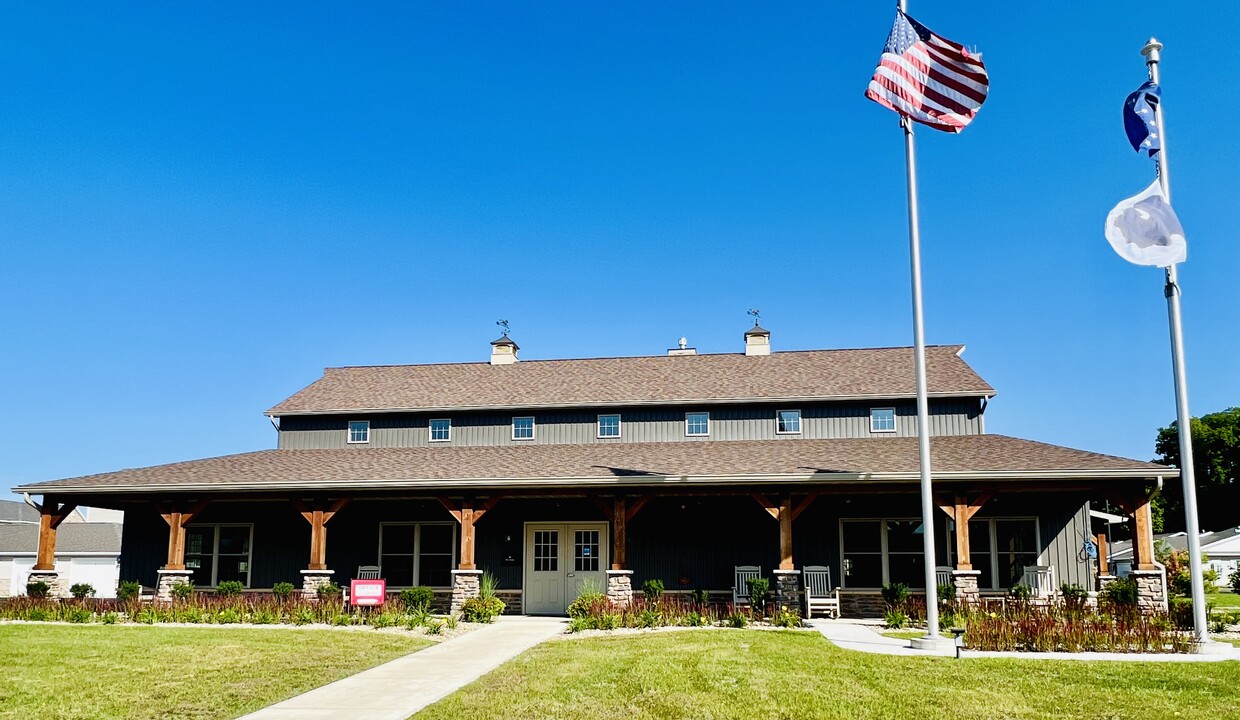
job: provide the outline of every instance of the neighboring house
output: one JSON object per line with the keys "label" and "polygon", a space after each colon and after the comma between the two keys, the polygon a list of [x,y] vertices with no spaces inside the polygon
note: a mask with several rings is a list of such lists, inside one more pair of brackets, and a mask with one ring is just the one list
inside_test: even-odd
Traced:
{"label": "neighboring house", "polygon": [[[62,593],[75,583],[89,583],[95,588],[97,597],[114,597],[118,581],[122,526],[118,523],[102,523],[86,522],[75,511],[59,529],[55,565]],[[0,500],[0,597],[24,595],[27,580],[35,564],[40,531],[40,512],[23,503]]]}
{"label": "neighboring house", "polygon": [[[787,600],[804,565],[825,565],[844,590],[845,612],[872,612],[885,582],[924,588],[913,354],[912,348],[771,352],[770,333],[756,325],[744,334],[744,354],[702,354],[676,347],[665,356],[518,361],[518,345],[506,336],[492,342],[490,363],[328,368],[323,377],[266,412],[278,429],[277,449],[25,485],[15,490],[43,495],[43,566],[57,550],[55,525],[69,506],[84,504],[125,510],[121,576],[167,591],[186,576],[200,588],[235,579],[256,590],[299,579],[308,594],[328,578],[345,584],[360,565],[380,565],[390,588],[430,585],[456,606],[474,593],[482,570],[496,576],[511,610],[561,614],[584,582],[597,583],[622,603],[644,579],[661,578],[670,590],[707,589],[726,596],[738,565],[760,565],[779,597]],[[1025,566],[1050,566],[1056,582],[1094,586],[1096,569],[1080,550],[1089,528],[1089,498],[1107,494],[1144,528],[1141,569],[1154,579],[1147,487],[1179,473],[1177,469],[984,432],[984,412],[995,391],[962,360],[963,346],[934,346],[927,353],[936,513],[934,529],[939,563],[964,596],[1005,591],[1022,578]]]}
{"label": "neighboring house", "polygon": [[[1202,552],[1206,557],[1205,569],[1217,570],[1218,576],[1215,584],[1220,587],[1228,587],[1230,575],[1240,566],[1240,526],[1221,531],[1203,533],[1198,537]],[[1115,543],[1111,557],[1118,576],[1125,576],[1132,566],[1132,551],[1130,542]],[[1188,537],[1186,531],[1177,533],[1159,534],[1154,536],[1155,542],[1165,542],[1172,548],[1179,551],[1187,551]]]}

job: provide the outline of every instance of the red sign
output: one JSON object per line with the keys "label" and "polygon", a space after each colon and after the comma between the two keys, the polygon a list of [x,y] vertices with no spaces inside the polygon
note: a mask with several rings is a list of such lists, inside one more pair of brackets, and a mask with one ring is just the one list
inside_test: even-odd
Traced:
{"label": "red sign", "polygon": [[384,604],[386,595],[386,581],[382,579],[352,579],[350,586],[350,604],[354,606],[375,606]]}

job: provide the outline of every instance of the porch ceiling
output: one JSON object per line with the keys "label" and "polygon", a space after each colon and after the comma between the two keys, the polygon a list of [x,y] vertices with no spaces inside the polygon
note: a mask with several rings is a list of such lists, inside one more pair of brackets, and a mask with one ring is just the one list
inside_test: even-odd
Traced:
{"label": "porch ceiling", "polygon": [[[761,482],[782,483],[883,483],[916,481],[918,474],[917,440],[912,438],[734,441],[519,446],[513,447],[350,448],[319,450],[269,450],[18,486],[13,491],[41,494],[204,492],[257,492],[294,489],[314,490],[403,488],[432,489],[503,487],[546,488],[586,486],[703,486]],[[942,480],[1022,481],[1176,477],[1179,471],[1165,466],[998,435],[936,437],[931,444],[935,479]]]}

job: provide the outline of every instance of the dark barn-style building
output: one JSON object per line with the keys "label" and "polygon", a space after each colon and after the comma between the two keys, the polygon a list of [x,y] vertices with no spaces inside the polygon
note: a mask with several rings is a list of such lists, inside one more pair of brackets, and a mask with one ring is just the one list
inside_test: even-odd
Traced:
{"label": "dark barn-style building", "polygon": [[[705,589],[729,599],[736,565],[758,565],[783,597],[792,593],[804,565],[826,565],[841,591],[846,615],[873,611],[879,588],[893,581],[924,588],[912,348],[771,352],[770,333],[756,326],[745,333],[745,353],[700,355],[682,345],[664,356],[518,361],[518,346],[506,336],[492,343],[491,362],[336,368],[267,412],[280,431],[276,449],[27,485],[14,490],[43,496],[38,572],[53,576],[56,525],[77,504],[125,510],[121,578],[139,580],[167,598],[172,583],[188,579],[201,589],[234,579],[257,591],[281,581],[299,582],[308,596],[330,579],[345,584],[359,566],[378,565],[389,587],[431,586],[454,608],[476,592],[482,571],[495,575],[511,612],[562,614],[583,583],[591,581],[622,603],[642,581],[657,577],[671,590]],[[934,525],[942,574],[963,598],[1007,591],[1030,566],[1050,567],[1054,582],[1096,587],[1107,567],[1081,550],[1090,535],[1089,500],[1104,497],[1136,518],[1135,574],[1147,585],[1159,584],[1150,534],[1149,489],[1178,471],[1154,464],[985,433],[984,412],[995,391],[963,361],[961,345],[927,348],[935,502],[942,510]]]}

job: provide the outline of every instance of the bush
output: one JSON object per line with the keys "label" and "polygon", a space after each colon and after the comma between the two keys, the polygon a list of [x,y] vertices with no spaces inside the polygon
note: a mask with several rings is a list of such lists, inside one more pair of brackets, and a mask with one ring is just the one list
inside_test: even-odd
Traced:
{"label": "bush", "polygon": [[595,591],[585,591],[569,605],[567,612],[570,618],[579,618],[602,612],[609,611],[611,603],[603,593]]}
{"label": "bush", "polygon": [[884,601],[890,609],[900,608],[903,607],[909,596],[909,591],[908,586],[903,583],[894,583],[883,586],[881,593]]}
{"label": "bush", "polygon": [[1130,577],[1116,579],[1110,582],[1100,595],[1105,602],[1117,608],[1126,609],[1135,609],[1138,602],[1138,587],[1136,581]]}
{"label": "bush", "polygon": [[430,587],[420,587],[405,588],[400,593],[400,598],[406,610],[425,609],[429,609],[433,603],[434,597],[434,592]]}
{"label": "bush", "polygon": [[44,608],[31,608],[27,614],[26,620],[39,622],[51,620],[50,612]]}
{"label": "bush", "polygon": [[328,582],[319,586],[317,590],[317,596],[320,601],[333,601],[339,599],[341,592],[339,585],[334,582]]}
{"label": "bush", "polygon": [[138,598],[141,590],[141,584],[135,580],[129,580],[127,581],[122,581],[118,584],[117,591],[117,600],[121,602],[127,602]]}
{"label": "bush", "polygon": [[1009,596],[1015,600],[1021,602],[1025,602],[1031,599],[1032,595],[1032,590],[1028,585],[1018,584],[1012,587],[1009,592]]}
{"label": "bush", "polygon": [[769,589],[769,580],[766,578],[753,578],[747,580],[748,594],[751,608],[757,612],[765,611],[766,599]]}
{"label": "bush", "polygon": [[893,629],[901,629],[907,626],[909,621],[908,615],[901,610],[893,607],[886,612],[884,620],[887,627]]}
{"label": "bush", "polygon": [[955,601],[955,585],[951,583],[944,583],[936,586],[937,599],[940,604],[950,603]]}
{"label": "bush", "polygon": [[773,624],[779,627],[788,628],[797,628],[801,626],[801,618],[797,612],[787,607],[781,607],[777,615],[773,620]]}
{"label": "bush", "polygon": [[226,608],[218,612],[215,619],[220,624],[234,624],[243,622],[243,616],[239,611],[233,608]]}
{"label": "bush", "polygon": [[194,584],[189,581],[179,581],[172,585],[171,592],[174,598],[182,600],[188,599],[194,593]]}
{"label": "bush", "polygon": [[77,607],[71,609],[68,613],[66,619],[71,623],[83,624],[88,623],[92,620],[93,614],[90,610],[81,607]]}
{"label": "bush", "polygon": [[223,597],[233,597],[241,594],[245,586],[239,581],[220,581],[216,588],[216,595]]}
{"label": "bush", "polygon": [[1234,569],[1229,578],[1229,583],[1231,588],[1234,593],[1240,594],[1240,564]]}
{"label": "bush", "polygon": [[695,589],[690,592],[690,597],[692,601],[700,605],[706,605],[709,601],[709,591],[705,589]]}
{"label": "bush", "polygon": [[46,599],[49,595],[51,588],[47,582],[41,581],[33,581],[26,584],[26,593],[28,597],[36,599]]}
{"label": "bush", "polygon": [[660,579],[649,579],[644,582],[642,586],[642,591],[647,601],[653,601],[657,600],[663,595],[665,588],[663,581]]}
{"label": "bush", "polygon": [[76,583],[70,587],[70,592],[73,597],[77,599],[83,599],[94,596],[96,592],[95,588],[88,583]]}
{"label": "bush", "polygon": [[748,620],[747,616],[745,614],[737,612],[733,612],[726,617],[726,622],[730,627],[739,629],[746,627]]}
{"label": "bush", "polygon": [[100,621],[106,625],[113,625],[117,623],[119,619],[119,613],[112,611],[104,612],[100,617]]}
{"label": "bush", "polygon": [[1077,611],[1084,609],[1088,595],[1087,591],[1079,585],[1066,583],[1061,586],[1061,595],[1065,606],[1068,610]]}
{"label": "bush", "polygon": [[272,585],[272,592],[275,597],[281,601],[287,601],[292,595],[296,587],[292,583],[286,582],[278,582]]}
{"label": "bush", "polygon": [[498,597],[484,597],[480,596],[466,600],[462,607],[462,617],[466,622],[490,623],[504,611],[506,605]]}

